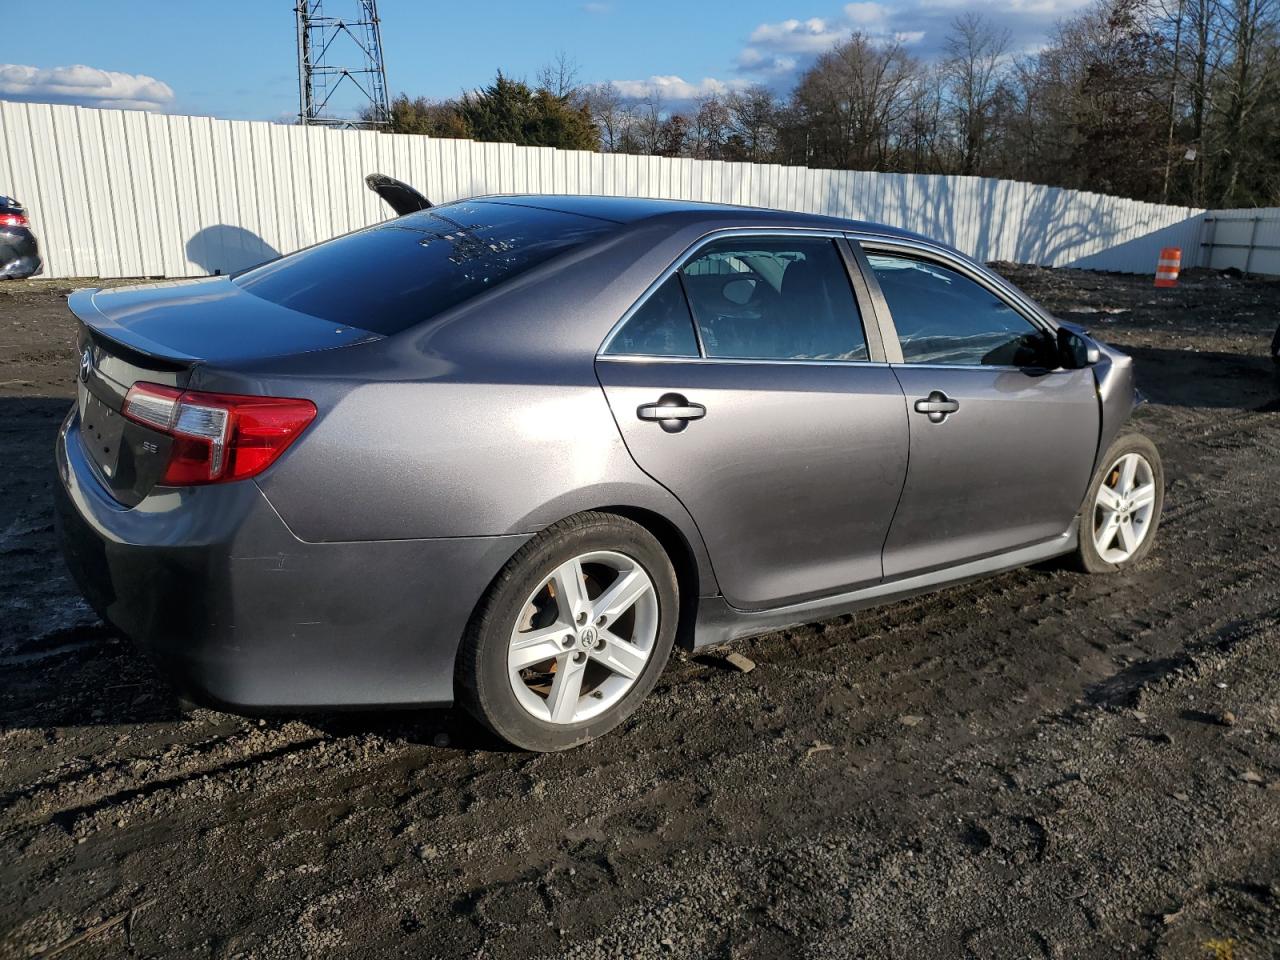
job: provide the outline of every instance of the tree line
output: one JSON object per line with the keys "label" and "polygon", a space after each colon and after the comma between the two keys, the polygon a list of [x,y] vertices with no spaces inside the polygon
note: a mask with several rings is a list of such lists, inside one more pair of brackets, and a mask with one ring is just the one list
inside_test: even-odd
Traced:
{"label": "tree line", "polygon": [[1010,33],[980,13],[965,13],[953,20],[938,59],[926,63],[901,43],[854,32],[816,60],[785,94],[761,84],[707,96],[677,110],[654,91],[644,98],[625,97],[614,84],[580,84],[574,63],[562,55],[529,83],[501,74],[486,88],[444,102],[398,96],[392,103],[390,131],[564,148],[803,165],[822,168],[1000,177],[1168,203],[1223,207],[1280,205],[1280,0],[1095,0],[1094,5],[1057,25],[1043,47],[1034,53],[1013,53]]}

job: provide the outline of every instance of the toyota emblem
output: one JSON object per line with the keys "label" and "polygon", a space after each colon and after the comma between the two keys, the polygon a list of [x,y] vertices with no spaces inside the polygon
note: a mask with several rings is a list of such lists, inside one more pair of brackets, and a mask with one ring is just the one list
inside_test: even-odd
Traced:
{"label": "toyota emblem", "polygon": [[90,373],[93,367],[93,357],[91,349],[87,346],[81,354],[78,373],[78,377],[81,382],[87,384]]}

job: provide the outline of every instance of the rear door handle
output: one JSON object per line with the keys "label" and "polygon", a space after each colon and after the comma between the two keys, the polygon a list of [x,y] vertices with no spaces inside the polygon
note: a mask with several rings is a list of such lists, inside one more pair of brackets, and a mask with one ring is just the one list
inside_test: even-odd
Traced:
{"label": "rear door handle", "polygon": [[956,412],[959,408],[959,402],[949,398],[941,391],[936,390],[931,392],[927,398],[915,400],[914,408],[916,412],[928,415],[930,422],[935,423],[942,423],[949,414]]}
{"label": "rear door handle", "polygon": [[670,393],[664,395],[655,403],[641,405],[637,409],[637,417],[642,420],[658,422],[664,431],[670,433],[678,432],[686,428],[689,421],[699,419],[706,415],[706,406],[688,401],[685,397],[679,394]]}

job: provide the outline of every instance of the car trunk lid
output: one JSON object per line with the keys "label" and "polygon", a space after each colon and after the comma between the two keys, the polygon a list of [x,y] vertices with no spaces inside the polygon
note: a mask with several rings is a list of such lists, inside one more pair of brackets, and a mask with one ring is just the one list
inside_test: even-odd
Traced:
{"label": "car trunk lid", "polygon": [[227,277],[199,281],[155,284],[110,290],[80,290],[71,295],[68,305],[79,322],[77,392],[81,444],[101,483],[117,501],[130,508],[140,502],[161,479],[170,456],[172,440],[166,435],[125,418],[121,413],[129,388],[141,381],[182,389],[191,386],[201,365],[214,364],[224,367],[255,360],[343,346],[380,338],[377,334],[348,326],[342,326],[276,305],[244,293]]}

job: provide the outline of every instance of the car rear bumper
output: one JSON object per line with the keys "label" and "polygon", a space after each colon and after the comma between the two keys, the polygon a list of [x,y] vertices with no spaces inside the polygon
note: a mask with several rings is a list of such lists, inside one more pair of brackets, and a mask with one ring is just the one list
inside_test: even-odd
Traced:
{"label": "car rear bumper", "polygon": [[0,229],[0,279],[22,279],[40,274],[43,268],[35,235],[25,228]]}
{"label": "car rear bumper", "polygon": [[[285,525],[254,482],[156,491],[130,510],[108,496],[82,452],[74,409],[59,431],[56,453],[59,481],[55,486],[59,540],[75,581],[98,613],[150,654],[180,692],[200,702],[247,710],[443,705],[453,700],[453,663],[458,644],[474,606],[496,573],[527,536],[323,543],[301,542]],[[336,492],[332,509],[342,509],[341,494]]]}

